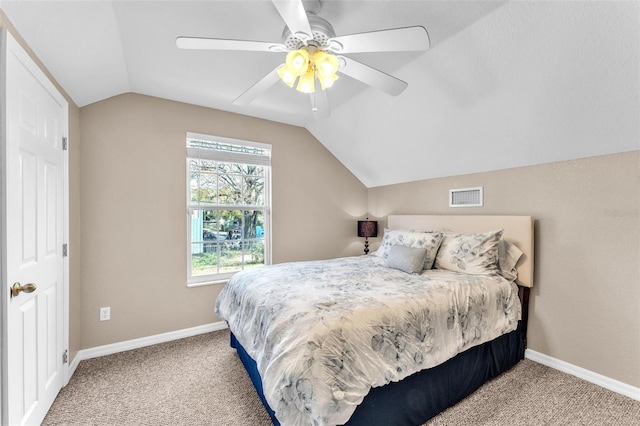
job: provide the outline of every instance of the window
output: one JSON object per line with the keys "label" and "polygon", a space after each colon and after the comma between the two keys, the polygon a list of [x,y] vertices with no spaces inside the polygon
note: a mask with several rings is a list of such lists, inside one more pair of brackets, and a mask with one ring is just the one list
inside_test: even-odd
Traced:
{"label": "window", "polygon": [[224,280],[241,270],[270,264],[270,161],[271,145],[197,134],[187,133],[187,165],[188,257],[188,285],[195,285]]}

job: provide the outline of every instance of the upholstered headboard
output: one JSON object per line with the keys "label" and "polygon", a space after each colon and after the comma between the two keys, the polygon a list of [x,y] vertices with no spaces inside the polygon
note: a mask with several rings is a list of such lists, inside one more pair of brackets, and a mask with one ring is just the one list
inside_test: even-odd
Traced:
{"label": "upholstered headboard", "polygon": [[392,229],[441,230],[463,233],[484,232],[503,229],[503,237],[517,246],[524,253],[517,265],[518,277],[516,281],[520,286],[533,287],[534,243],[533,231],[534,227],[533,217],[527,216],[504,216],[482,215],[389,215],[387,226]]}

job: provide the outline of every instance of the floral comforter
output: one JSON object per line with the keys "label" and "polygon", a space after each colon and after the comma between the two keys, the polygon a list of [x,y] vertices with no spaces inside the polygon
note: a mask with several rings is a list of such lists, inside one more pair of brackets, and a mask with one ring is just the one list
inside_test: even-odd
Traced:
{"label": "floral comforter", "polygon": [[345,423],[371,388],[397,381],[418,371],[435,366],[471,347],[493,339],[516,328],[521,312],[516,286],[499,276],[478,276],[432,269],[415,275],[384,267],[382,259],[374,256],[360,256],[321,261],[287,263],[244,271],[235,275],[216,299],[216,314],[228,322],[230,329],[256,363],[263,381],[264,395],[282,425],[333,425]]}

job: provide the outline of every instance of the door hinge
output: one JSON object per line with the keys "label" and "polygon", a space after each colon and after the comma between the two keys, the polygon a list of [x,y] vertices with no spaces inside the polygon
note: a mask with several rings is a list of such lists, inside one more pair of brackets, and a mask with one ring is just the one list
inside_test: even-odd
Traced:
{"label": "door hinge", "polygon": [[68,255],[68,245],[66,242],[62,247],[62,253],[63,257],[67,257]]}
{"label": "door hinge", "polygon": [[68,148],[68,141],[67,137],[63,137],[62,140],[62,148],[63,150],[67,150]]}
{"label": "door hinge", "polygon": [[62,358],[63,364],[67,364],[68,362],[68,350],[64,350],[63,355],[62,353]]}

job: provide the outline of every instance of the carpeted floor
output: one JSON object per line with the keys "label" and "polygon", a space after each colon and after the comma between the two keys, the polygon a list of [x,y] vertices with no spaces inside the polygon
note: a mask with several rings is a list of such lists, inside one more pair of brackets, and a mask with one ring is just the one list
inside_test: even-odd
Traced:
{"label": "carpeted floor", "polygon": [[[132,425],[219,425],[250,426],[271,425],[270,420],[236,354],[228,345],[229,333],[225,330],[81,362],[70,382],[60,393],[43,423],[44,426],[63,425],[127,426]],[[533,425],[593,425],[640,426],[640,402],[628,398],[528,360],[524,360],[511,370],[488,383],[460,403],[427,422],[427,426],[506,425],[510,426]]]}

